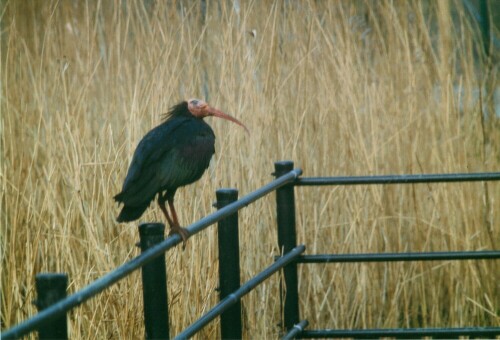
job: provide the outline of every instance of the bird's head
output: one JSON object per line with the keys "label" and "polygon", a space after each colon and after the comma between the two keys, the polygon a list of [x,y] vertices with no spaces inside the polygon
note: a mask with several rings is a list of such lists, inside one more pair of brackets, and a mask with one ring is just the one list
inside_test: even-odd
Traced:
{"label": "bird's head", "polygon": [[208,105],[205,101],[198,99],[190,99],[187,103],[188,111],[195,117],[202,119],[208,116],[213,116],[228,120],[233,122],[239,125],[245,129],[248,134],[250,132],[245,125],[235,118],[223,112]]}

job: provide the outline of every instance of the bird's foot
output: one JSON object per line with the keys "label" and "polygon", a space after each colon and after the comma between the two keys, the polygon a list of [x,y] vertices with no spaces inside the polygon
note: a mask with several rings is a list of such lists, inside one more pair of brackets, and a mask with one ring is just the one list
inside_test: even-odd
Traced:
{"label": "bird's foot", "polygon": [[190,234],[188,230],[184,228],[177,225],[178,226],[174,225],[170,228],[169,236],[171,236],[175,234],[179,234],[181,237],[183,241],[183,250],[185,249],[187,240],[190,236]]}

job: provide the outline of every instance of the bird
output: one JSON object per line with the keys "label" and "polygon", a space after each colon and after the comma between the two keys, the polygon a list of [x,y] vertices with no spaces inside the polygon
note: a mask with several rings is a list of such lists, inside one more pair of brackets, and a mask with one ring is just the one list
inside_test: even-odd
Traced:
{"label": "bird", "polygon": [[[226,119],[242,127],[249,133],[247,127],[237,119],[209,105],[204,101],[199,99],[191,99],[181,102],[170,108],[162,123],[148,132],[137,145],[120,193],[114,196],[114,201],[124,204],[117,218],[117,222],[129,222],[139,219],[155,198],[170,227],[170,235],[179,234],[183,240],[184,248],[190,235],[187,229],[180,226],[174,204],[174,197],[177,189],[199,180],[208,167],[215,150],[215,135],[212,129],[203,119],[210,116]],[[168,203],[170,214],[165,204]]]}

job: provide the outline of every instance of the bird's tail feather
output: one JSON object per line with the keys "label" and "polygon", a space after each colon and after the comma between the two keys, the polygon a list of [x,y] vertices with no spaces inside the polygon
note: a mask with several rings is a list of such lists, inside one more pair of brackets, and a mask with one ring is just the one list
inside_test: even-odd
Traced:
{"label": "bird's tail feather", "polygon": [[124,206],[121,211],[117,218],[117,222],[129,222],[133,221],[137,219],[142,215],[149,205],[149,203],[145,205],[137,207],[133,206]]}
{"label": "bird's tail feather", "polygon": [[116,202],[123,202],[124,197],[125,193],[123,191],[113,197]]}

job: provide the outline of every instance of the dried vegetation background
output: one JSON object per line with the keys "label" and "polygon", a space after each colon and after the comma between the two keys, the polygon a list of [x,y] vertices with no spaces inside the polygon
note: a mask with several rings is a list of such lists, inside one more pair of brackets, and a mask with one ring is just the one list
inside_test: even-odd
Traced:
{"label": "dried vegetation background", "polygon": [[[235,186],[243,196],[271,180],[274,161],[290,159],[309,176],[500,171],[500,123],[493,113],[492,94],[498,83],[498,65],[485,59],[476,24],[457,1],[205,1],[60,1],[3,1],[1,7],[1,122],[1,321],[3,330],[35,314],[34,276],[40,272],[67,272],[72,293],[137,255],[137,223],[119,225],[113,220],[119,211],[111,197],[119,191],[136,144],[146,132],[161,121],[161,114],[180,100],[198,96],[238,118],[252,130],[250,136],[229,122],[207,119],[217,134],[216,154],[208,172],[198,183],[180,190],[176,199],[180,220],[186,225],[214,211],[215,189]],[[297,188],[298,241],[307,245],[307,253],[483,250],[500,248],[500,183],[483,183],[303,188]],[[500,264],[494,261],[460,262],[320,265],[300,266],[301,315],[310,321],[310,328],[500,326]],[[215,227],[191,238],[185,251],[179,247],[167,254],[172,336],[217,303],[217,252]],[[137,272],[70,313],[70,338],[143,338],[141,279]],[[269,264],[278,253],[275,228],[274,195],[240,212],[241,264],[244,281]],[[277,338],[280,328],[278,277],[271,278],[243,299],[245,338]],[[162,221],[162,214],[154,205],[140,221]],[[216,321],[202,331],[200,338],[215,338],[219,333]]]}

